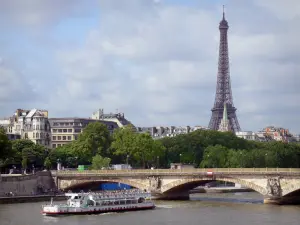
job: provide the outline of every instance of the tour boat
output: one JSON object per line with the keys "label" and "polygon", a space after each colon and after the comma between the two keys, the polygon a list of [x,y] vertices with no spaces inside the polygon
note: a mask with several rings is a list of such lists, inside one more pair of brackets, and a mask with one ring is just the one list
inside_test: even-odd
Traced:
{"label": "tour boat", "polygon": [[148,192],[144,192],[133,190],[124,190],[120,191],[105,191],[98,193],[68,193],[65,195],[69,197],[66,204],[53,204],[53,199],[51,199],[51,203],[47,205],[42,205],[42,214],[48,216],[66,215],[75,214],[95,214],[111,212],[135,211],[137,210],[154,209],[155,205],[151,198],[151,194]]}

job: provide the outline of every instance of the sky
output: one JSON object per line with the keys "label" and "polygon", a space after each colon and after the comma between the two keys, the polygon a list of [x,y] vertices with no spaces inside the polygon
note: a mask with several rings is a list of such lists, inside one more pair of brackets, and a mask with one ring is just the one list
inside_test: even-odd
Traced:
{"label": "sky", "polygon": [[257,131],[269,125],[285,127],[296,133],[300,133],[300,40],[300,0],[126,0],[12,0],[0,2],[0,117],[10,117],[17,108],[29,109],[36,108],[49,110],[49,117],[90,117],[93,112],[101,108],[106,112],[124,112],[126,117],[136,126],[208,126],[214,101],[216,88],[219,35],[218,25],[222,17],[222,5],[224,4],[229,27],[228,35],[229,43],[230,70],[233,99],[242,131]]}

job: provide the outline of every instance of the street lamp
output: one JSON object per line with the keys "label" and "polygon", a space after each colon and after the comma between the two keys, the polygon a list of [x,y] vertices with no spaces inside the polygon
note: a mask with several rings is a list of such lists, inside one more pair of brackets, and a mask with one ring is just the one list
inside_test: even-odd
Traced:
{"label": "street lamp", "polygon": [[128,166],[129,159],[129,155],[127,155],[126,158],[126,163]]}
{"label": "street lamp", "polygon": [[57,162],[57,170],[61,170],[61,161],[58,157]]}
{"label": "street lamp", "polygon": [[157,156],[157,170],[159,167],[159,156]]}
{"label": "street lamp", "polygon": [[178,155],[180,156],[180,164],[181,162],[181,158],[182,154]]}
{"label": "street lamp", "polygon": [[34,175],[35,172],[35,168],[33,163],[32,165],[32,172]]}

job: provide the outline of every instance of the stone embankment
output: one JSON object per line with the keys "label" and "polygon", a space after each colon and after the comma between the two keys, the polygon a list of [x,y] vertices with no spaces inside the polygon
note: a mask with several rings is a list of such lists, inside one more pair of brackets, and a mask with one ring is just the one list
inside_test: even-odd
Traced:
{"label": "stone embankment", "polygon": [[34,174],[26,175],[21,175],[4,174],[0,175],[0,194],[1,202],[30,201],[36,201],[40,199],[50,199],[53,194],[57,193],[57,191],[55,183],[50,171],[39,171]]}
{"label": "stone embankment", "polygon": [[67,196],[63,195],[36,195],[34,196],[18,196],[4,197],[0,197],[0,204],[8,204],[19,203],[36,202],[50,202],[51,198],[53,198],[53,201],[67,200]]}

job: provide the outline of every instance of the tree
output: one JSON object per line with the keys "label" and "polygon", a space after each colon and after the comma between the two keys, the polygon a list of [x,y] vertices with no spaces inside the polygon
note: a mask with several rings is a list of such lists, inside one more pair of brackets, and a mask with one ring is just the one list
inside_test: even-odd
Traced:
{"label": "tree", "polygon": [[227,158],[228,152],[229,150],[225,147],[220,145],[216,145],[214,146],[210,146],[205,149],[204,158],[202,162],[201,163],[201,167],[211,167],[220,168],[227,167]]}
{"label": "tree", "polygon": [[111,145],[111,147],[113,150],[113,154],[117,155],[121,155],[127,157],[127,155],[131,155],[133,153],[135,145],[134,144],[136,138],[136,134],[134,133],[132,125],[128,125],[122,128],[116,129],[114,133],[113,134],[113,141]]}
{"label": "tree", "polygon": [[75,143],[79,144],[80,143],[83,145],[80,147],[84,147],[86,148],[90,151],[90,155],[94,157],[97,153],[98,154],[105,156],[108,154],[108,150],[109,148],[111,143],[111,139],[109,130],[107,129],[106,125],[99,122],[95,122],[93,123],[89,123],[85,128],[81,134],[79,135],[78,139]]}
{"label": "tree", "polygon": [[148,168],[152,165],[153,166],[155,166],[156,162],[156,158],[162,156],[164,149],[164,148],[161,143],[157,142],[147,133],[141,133],[136,135],[133,143],[134,145],[132,149],[132,153],[131,153],[136,161],[144,168]]}
{"label": "tree", "polygon": [[145,167],[149,167],[156,164],[157,158],[163,156],[164,152],[164,147],[161,142],[156,141],[147,133],[136,133],[131,125],[129,125],[115,131],[113,137],[113,141],[111,147],[113,154],[118,156],[122,156],[123,163],[128,160],[126,159],[130,156],[131,164],[145,168]]}
{"label": "tree", "polygon": [[101,155],[97,154],[92,158],[92,169],[97,170],[104,168],[108,168],[110,164],[111,159],[106,157],[102,157]]}
{"label": "tree", "polygon": [[6,132],[4,128],[2,127],[0,127],[0,160],[2,163],[2,165],[4,165],[8,158],[13,156],[12,148],[11,143],[6,134]]}
{"label": "tree", "polygon": [[45,161],[44,162],[44,167],[48,170],[51,168],[52,164],[49,158],[50,157],[46,157]]}

